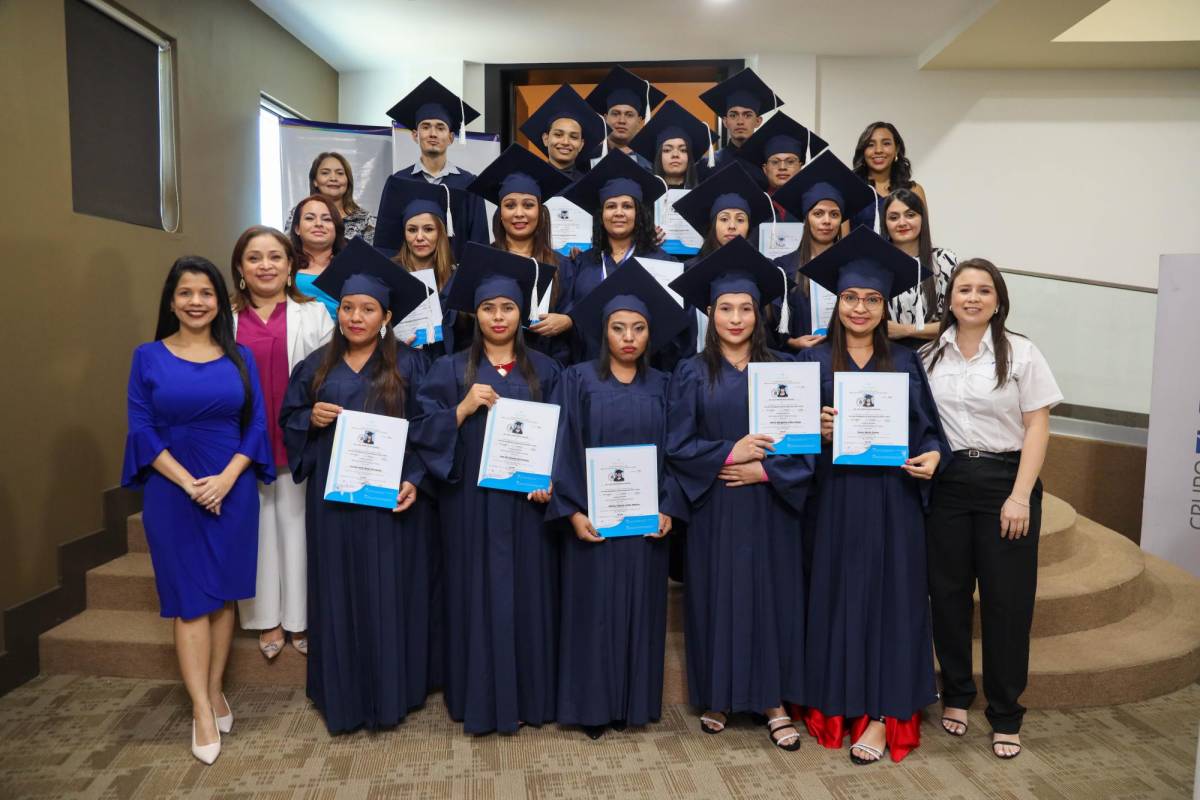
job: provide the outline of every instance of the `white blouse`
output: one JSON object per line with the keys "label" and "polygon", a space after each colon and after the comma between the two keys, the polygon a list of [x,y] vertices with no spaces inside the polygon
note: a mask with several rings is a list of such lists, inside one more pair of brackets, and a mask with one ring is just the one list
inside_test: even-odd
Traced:
{"label": "white blouse", "polygon": [[952,326],[922,354],[927,370],[937,349],[944,345],[942,356],[929,372],[932,392],[952,450],[975,449],[988,452],[1014,452],[1022,449],[1025,431],[1021,414],[1058,404],[1063,396],[1043,355],[1029,339],[1013,333],[1007,336],[1010,353],[1009,378],[1003,387],[996,389],[995,358],[991,328],[986,331],[977,353],[970,359],[964,358],[956,343],[957,326]]}

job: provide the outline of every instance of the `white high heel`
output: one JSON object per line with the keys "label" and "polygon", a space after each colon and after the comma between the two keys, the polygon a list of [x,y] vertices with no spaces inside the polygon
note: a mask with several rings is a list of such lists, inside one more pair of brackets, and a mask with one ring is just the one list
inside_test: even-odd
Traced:
{"label": "white high heel", "polygon": [[233,724],[233,714],[232,709],[226,698],[222,692],[222,699],[224,703],[229,711],[228,715],[220,716],[216,716],[216,723],[218,730],[221,734],[230,734]]}
{"label": "white high heel", "polygon": [[[220,732],[218,728],[218,737],[217,741],[206,745],[198,745],[196,741],[196,730],[195,721],[193,718],[191,749],[192,754],[199,760],[207,765],[213,764],[219,755],[221,750]],[[214,711],[214,721],[217,719]]]}

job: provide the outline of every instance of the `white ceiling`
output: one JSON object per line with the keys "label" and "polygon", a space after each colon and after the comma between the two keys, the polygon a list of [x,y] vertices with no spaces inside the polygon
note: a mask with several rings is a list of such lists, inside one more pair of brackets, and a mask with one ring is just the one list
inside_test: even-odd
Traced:
{"label": "white ceiling", "polygon": [[853,56],[916,56],[991,5],[991,0],[718,0],[534,0],[253,0],[255,4],[340,72],[385,69],[407,59],[456,58],[484,63],[565,62],[739,58],[758,53],[783,52]]}

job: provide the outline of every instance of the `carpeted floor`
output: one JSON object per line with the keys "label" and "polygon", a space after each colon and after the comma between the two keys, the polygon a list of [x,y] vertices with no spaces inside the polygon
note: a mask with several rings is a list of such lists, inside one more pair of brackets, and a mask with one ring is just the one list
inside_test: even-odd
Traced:
{"label": "carpeted floor", "polygon": [[972,728],[964,740],[951,739],[927,721],[922,746],[900,764],[853,767],[846,751],[825,750],[806,737],[800,752],[786,753],[770,746],[764,729],[741,720],[716,737],[700,734],[694,714],[683,705],[666,709],[662,722],[646,730],[611,733],[594,743],[577,731],[548,727],[511,736],[467,737],[446,717],[438,695],[396,731],[331,738],[299,688],[242,687],[229,694],[237,722],[216,765],[206,768],[191,757],[188,746],[190,712],[182,686],[176,682],[44,675],[0,699],[0,798],[157,798],[177,796],[235,798],[560,798],[889,798],[1019,798],[1101,800],[1191,797],[1196,758],[1200,684],[1155,700],[1121,707],[1028,713],[1022,756],[1006,763],[991,756],[983,713],[972,712]]}

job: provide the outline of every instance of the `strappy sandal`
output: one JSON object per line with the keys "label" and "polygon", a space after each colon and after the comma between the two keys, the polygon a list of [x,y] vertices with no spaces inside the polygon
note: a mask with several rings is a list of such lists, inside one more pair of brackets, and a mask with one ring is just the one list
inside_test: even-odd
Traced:
{"label": "strappy sandal", "polygon": [[[886,743],[883,749],[878,749],[872,746],[861,743],[854,743],[851,748],[850,759],[856,765],[866,765],[876,763],[881,760],[886,749]],[[855,755],[854,750],[858,749],[866,752],[875,757],[868,759]]]}
{"label": "strappy sandal", "polygon": [[263,655],[269,660],[274,659],[282,649],[285,643],[283,639],[266,641],[259,639],[259,648]]}
{"label": "strappy sandal", "polygon": [[[970,723],[966,720],[961,720],[946,716],[942,716],[941,721],[941,726],[944,732],[955,737],[962,737],[966,735]],[[952,730],[946,727],[947,723],[961,726],[961,731]]]}
{"label": "strappy sandal", "polygon": [[[1020,743],[1011,741],[997,740],[993,739],[992,744],[992,751],[995,756],[1003,760],[1009,760],[1017,757],[1021,752],[1022,747]],[[998,746],[1016,747],[1016,752],[1009,754],[1003,754],[997,751]]]}
{"label": "strappy sandal", "polygon": [[[786,716],[780,716],[768,720],[766,724],[772,744],[781,749],[792,753],[801,747],[801,738],[790,717]],[[791,733],[787,733],[777,738],[776,734],[789,728],[793,729]],[[778,725],[773,724],[779,722],[785,723]]]}
{"label": "strappy sandal", "polygon": [[704,733],[714,735],[721,733],[726,728],[726,720],[718,719],[711,714],[719,714],[726,716],[723,712],[709,712],[704,714],[700,718],[700,728]]}

